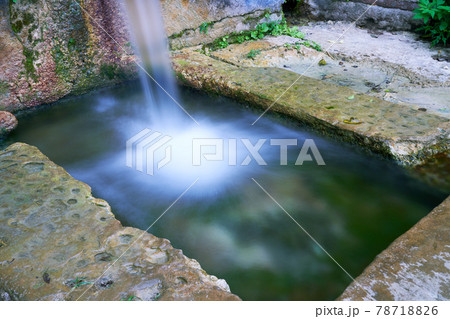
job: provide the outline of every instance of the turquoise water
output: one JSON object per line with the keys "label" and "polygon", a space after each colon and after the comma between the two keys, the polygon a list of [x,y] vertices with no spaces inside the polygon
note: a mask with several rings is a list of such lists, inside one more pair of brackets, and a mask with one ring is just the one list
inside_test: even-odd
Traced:
{"label": "turquoise water", "polygon": [[[186,256],[197,259],[207,272],[227,280],[232,291],[245,300],[332,300],[339,296],[351,280],[254,181],[255,180],[354,277],[358,276],[373,258],[444,199],[446,194],[411,177],[401,168],[394,163],[364,152],[353,146],[318,135],[308,129],[282,119],[265,117],[254,126],[250,125],[259,114],[226,98],[209,96],[186,88],[180,88],[180,102],[200,124],[200,135],[240,139],[247,138],[253,142],[261,138],[313,139],[327,165],[320,166],[310,161],[301,166],[293,165],[299,149],[292,147],[289,153],[289,166],[280,166],[278,161],[279,149],[266,145],[260,150],[267,162],[266,166],[251,165],[230,167],[222,164],[203,170],[182,166],[176,161],[156,172],[152,177],[125,166],[125,141],[148,125],[143,96],[138,83],[133,83],[62,101],[19,116],[19,128],[2,143],[9,144],[18,141],[35,145],[52,160],[63,167],[74,177],[91,185],[94,196],[106,199],[111,205],[114,213],[123,224],[144,229],[151,225],[196,178],[201,178],[149,231],[157,236],[170,239],[174,247],[182,249]],[[191,122],[187,128],[180,128],[182,136],[192,127],[199,129]]]}

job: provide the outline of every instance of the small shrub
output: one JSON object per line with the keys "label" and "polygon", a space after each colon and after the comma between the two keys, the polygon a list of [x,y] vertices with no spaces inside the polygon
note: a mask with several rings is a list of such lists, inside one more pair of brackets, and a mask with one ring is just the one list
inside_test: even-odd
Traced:
{"label": "small shrub", "polygon": [[[228,45],[236,43],[242,43],[246,41],[258,40],[271,35],[273,36],[286,35],[300,39],[303,39],[305,35],[296,27],[288,27],[286,20],[283,18],[282,20],[272,21],[261,23],[257,25],[255,29],[250,31],[246,31],[236,32],[224,37],[217,39],[210,44],[204,46],[203,50],[204,52],[206,47],[212,51],[225,48],[229,46]],[[268,19],[270,15],[266,13],[266,18]],[[316,47],[315,45],[310,47]]]}
{"label": "small shrub", "polygon": [[422,31],[424,37],[431,38],[431,45],[432,47],[441,43],[447,46],[447,41],[450,37],[450,6],[445,6],[445,0],[419,0],[419,7],[413,11],[415,14],[414,19],[423,19],[424,25],[416,30]]}

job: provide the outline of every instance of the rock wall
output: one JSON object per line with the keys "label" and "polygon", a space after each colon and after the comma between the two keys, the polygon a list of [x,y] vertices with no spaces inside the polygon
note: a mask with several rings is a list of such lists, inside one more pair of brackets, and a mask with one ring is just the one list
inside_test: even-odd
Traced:
{"label": "rock wall", "polygon": [[[210,42],[217,38],[231,33],[237,31],[247,30],[254,27],[268,13],[273,14],[272,19],[276,16],[280,17],[281,10],[281,6],[285,0],[199,0],[195,1],[181,0],[161,0],[164,17],[171,47],[177,49],[184,47]],[[202,24],[207,24],[206,30],[199,29]]]}
{"label": "rock wall", "polygon": [[72,178],[65,170],[52,162],[36,148],[22,143],[17,143],[0,152],[0,300],[193,300],[239,300],[238,296],[233,295],[225,281],[209,275],[201,268],[198,262],[183,255],[182,251],[173,248],[168,240],[156,237],[139,229],[123,226],[115,218],[107,202],[93,197],[89,186]]}
{"label": "rock wall", "polygon": [[[69,94],[80,94],[97,87],[110,85],[133,77],[135,73],[131,49],[125,45],[129,42],[123,13],[115,1],[99,0],[84,0],[81,8],[75,1],[69,0],[60,1],[52,0],[26,0],[10,1],[1,0],[0,7],[0,110],[13,111],[55,101]],[[102,29],[103,27],[117,42],[112,41]],[[124,52],[119,46],[129,49]],[[99,25],[94,22],[91,17],[95,18]]]}
{"label": "rock wall", "polygon": [[306,0],[306,9],[310,15],[314,18],[322,20],[326,20],[347,21],[352,22],[358,20],[355,25],[371,28],[378,28],[388,30],[410,30],[415,28],[420,24],[420,20],[413,20],[414,13],[412,12],[417,6],[418,0],[378,0],[375,5],[371,6],[374,0]]}
{"label": "rock wall", "polygon": [[[121,0],[0,0],[0,109],[13,112],[45,103],[50,103],[70,94],[80,94],[98,87],[107,86],[136,77],[135,57],[131,46],[125,11]],[[266,13],[280,13],[283,0],[200,0],[196,1],[180,0],[161,0],[163,16],[171,47],[176,48],[203,43],[232,32],[250,28],[263,18]],[[200,31],[200,26],[206,22],[209,30]]]}

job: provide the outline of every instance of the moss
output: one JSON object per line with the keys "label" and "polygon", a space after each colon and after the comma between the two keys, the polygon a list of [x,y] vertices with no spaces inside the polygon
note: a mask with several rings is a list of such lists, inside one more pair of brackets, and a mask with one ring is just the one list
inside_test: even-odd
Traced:
{"label": "moss", "polygon": [[70,50],[75,50],[77,49],[77,45],[74,39],[75,38],[70,38],[68,42],[67,43],[67,48]]}
{"label": "moss", "polygon": [[30,13],[29,12],[25,12],[23,15],[23,25],[27,26],[33,23],[35,20],[34,16]]}
{"label": "moss", "polygon": [[176,63],[182,66],[185,66],[189,64],[189,62],[185,60],[177,60]]}
{"label": "moss", "polygon": [[181,72],[178,72],[177,71],[176,76],[179,80],[180,81],[184,84],[189,86],[193,86],[192,85]]}
{"label": "moss", "polygon": [[61,50],[60,45],[55,45],[52,51],[53,61],[54,59],[55,65],[55,73],[60,77],[64,79],[66,79],[67,74],[68,72],[67,65],[68,65],[64,59],[64,54]]}
{"label": "moss", "polygon": [[187,31],[188,30],[182,30],[181,32],[173,34],[167,38],[172,39],[181,38]]}
{"label": "moss", "polygon": [[11,23],[11,26],[14,33],[19,33],[21,32],[23,28],[23,24],[21,20],[16,21],[15,23]]}
{"label": "moss", "polygon": [[5,94],[9,92],[9,86],[7,82],[1,81],[0,82],[0,95],[1,95]]}
{"label": "moss", "polygon": [[37,80],[38,76],[36,75],[36,71],[34,65],[35,55],[34,51],[24,47],[23,50],[23,54],[25,57],[24,61],[23,61],[27,77],[34,79],[32,80]]}
{"label": "moss", "polygon": [[116,65],[112,64],[102,64],[100,68],[100,75],[109,79],[110,80],[118,79],[120,80],[124,80],[128,78],[128,75],[120,68]]}

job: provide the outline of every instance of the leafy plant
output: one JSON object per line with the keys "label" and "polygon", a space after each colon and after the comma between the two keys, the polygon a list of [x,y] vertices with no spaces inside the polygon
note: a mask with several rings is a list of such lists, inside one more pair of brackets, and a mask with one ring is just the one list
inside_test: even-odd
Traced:
{"label": "leafy plant", "polygon": [[203,23],[199,26],[199,28],[200,32],[206,34],[207,34],[209,26],[210,27],[212,27],[214,23],[212,22],[205,22]]}
{"label": "leafy plant", "polygon": [[315,49],[315,50],[320,52],[321,50],[322,52],[322,49],[320,45],[315,42],[311,40],[305,40],[304,42],[298,43],[307,47],[309,47]]}
{"label": "leafy plant", "polygon": [[320,45],[315,42],[311,40],[306,40],[302,42],[300,42],[298,41],[293,44],[289,43],[285,43],[284,45],[287,49],[291,49],[292,48],[298,50],[296,51],[300,51],[301,45],[312,48],[320,52],[322,49]]}
{"label": "leafy plant", "polygon": [[[235,43],[242,43],[246,41],[258,40],[262,39],[266,36],[272,35],[273,36],[286,35],[300,39],[303,39],[305,35],[296,27],[289,27],[284,17],[282,20],[272,21],[262,23],[258,24],[254,30],[246,31],[236,32],[224,37],[217,39],[210,44],[204,46],[203,50],[204,52],[206,47],[213,51],[225,48],[229,45]],[[269,19],[270,15],[266,13],[265,17]]]}
{"label": "leafy plant", "polygon": [[229,46],[229,42],[227,41],[229,37],[230,36],[226,36],[224,37],[223,37],[219,40],[218,45],[219,48],[225,48]]}
{"label": "leafy plant", "polygon": [[261,50],[252,49],[247,55],[247,58],[254,59],[257,55],[261,54]]}
{"label": "leafy plant", "polygon": [[445,0],[419,0],[419,7],[413,11],[415,14],[414,19],[422,19],[425,24],[416,30],[424,32],[424,37],[430,37],[432,42],[431,45],[432,47],[438,44],[442,43],[446,46],[447,41],[450,37],[450,6],[445,6]]}

